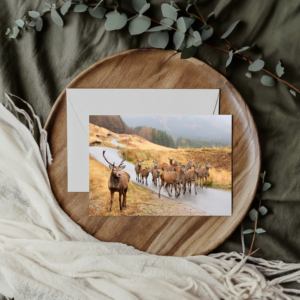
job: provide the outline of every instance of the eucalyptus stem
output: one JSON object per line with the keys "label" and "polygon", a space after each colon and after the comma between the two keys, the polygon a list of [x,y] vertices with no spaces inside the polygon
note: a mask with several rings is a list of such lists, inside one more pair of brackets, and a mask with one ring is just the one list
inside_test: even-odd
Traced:
{"label": "eucalyptus stem", "polygon": [[[258,207],[257,214],[259,214],[259,211],[261,206],[263,190],[264,185],[265,181],[265,177],[266,173],[265,170],[262,177],[262,182],[260,192],[259,203]],[[253,235],[251,246],[249,250],[248,256],[249,256],[259,250],[257,250],[253,252],[252,251],[252,250],[254,243],[256,235],[256,231],[258,222],[258,215],[257,218],[255,222],[254,234]]]}

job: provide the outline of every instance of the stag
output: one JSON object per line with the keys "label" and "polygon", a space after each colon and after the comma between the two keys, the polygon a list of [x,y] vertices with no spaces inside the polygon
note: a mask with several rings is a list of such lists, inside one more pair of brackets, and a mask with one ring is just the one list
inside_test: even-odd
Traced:
{"label": "stag", "polygon": [[140,182],[141,181],[140,178],[140,173],[142,169],[142,162],[145,160],[137,160],[137,164],[135,166],[136,177],[136,181]]}
{"label": "stag", "polygon": [[154,171],[154,170],[158,168],[158,161],[154,162],[156,161],[153,161],[154,164],[150,167],[150,171],[152,175],[152,180],[154,183],[154,178],[153,174],[155,173],[153,173]]}
{"label": "stag", "polygon": [[[205,179],[206,187],[207,189],[207,177],[210,176],[209,169],[212,168],[212,167],[209,162],[205,162],[205,167],[200,167],[199,169],[200,185],[203,189],[203,182]],[[202,181],[202,186],[201,184]]]}
{"label": "stag", "polygon": [[199,172],[199,168],[197,167],[196,166],[193,170],[191,169],[186,172],[184,182],[184,189],[183,194],[185,194],[186,190],[186,183],[188,186],[189,191],[191,194],[191,187],[192,181],[194,181],[194,185],[195,195],[197,195],[196,188],[196,182]]}
{"label": "stag", "polygon": [[157,169],[154,169],[152,175],[153,173],[153,181],[156,186],[157,186],[157,181],[159,184],[159,180],[161,169],[159,166]]}
{"label": "stag", "polygon": [[141,173],[141,180],[142,184],[144,184],[144,180],[145,178],[145,182],[148,187],[147,179],[149,175],[150,171],[150,168],[149,167],[145,167],[147,168],[141,170],[140,175]]}
{"label": "stag", "polygon": [[[105,154],[106,150],[103,150],[103,156],[106,161],[109,165],[109,167],[112,171],[108,182],[108,187],[110,191],[111,195],[110,208],[110,213],[112,210],[112,206],[114,197],[114,193],[117,192],[119,193],[119,198],[120,212],[122,212],[122,206],[125,210],[126,206],[126,201],[128,186],[130,178],[130,176],[127,172],[123,171],[122,170],[127,166],[123,165],[123,164],[125,160],[125,154],[123,151],[123,158],[119,166],[115,166],[115,163],[112,164],[106,159]],[[122,194],[123,196],[123,203],[122,200]]]}

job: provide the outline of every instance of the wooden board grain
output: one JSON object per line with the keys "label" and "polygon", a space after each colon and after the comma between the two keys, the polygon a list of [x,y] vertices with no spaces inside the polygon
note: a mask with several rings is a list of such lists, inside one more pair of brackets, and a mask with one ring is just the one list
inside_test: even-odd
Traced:
{"label": "wooden board grain", "polygon": [[181,256],[204,254],[208,253],[222,243],[238,226],[246,214],[255,195],[260,171],[261,158],[257,130],[251,114],[248,107],[238,92],[223,76],[206,64],[196,59],[180,60],[180,54],[175,51],[153,50],[132,50],[120,53],[100,61],[83,72],[69,84],[67,88],[117,88],[196,89],[221,89],[220,108],[220,114],[233,114],[233,217],[89,217],[88,193],[67,193],[67,132],[66,93],[64,89],[54,105],[44,128],[48,131],[50,145],[54,161],[48,168],[48,172],[54,195],[62,208],[69,216],[87,232],[101,241],[120,242],[154,254]]}

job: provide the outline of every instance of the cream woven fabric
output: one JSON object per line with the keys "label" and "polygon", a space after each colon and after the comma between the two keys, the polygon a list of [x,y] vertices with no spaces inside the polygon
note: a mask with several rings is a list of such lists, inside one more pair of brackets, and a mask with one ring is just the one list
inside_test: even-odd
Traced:
{"label": "cream woven fabric", "polygon": [[[6,296],[25,300],[110,299],[130,300],[135,299],[227,299],[299,299],[294,296],[289,296],[279,284],[283,282],[299,280],[300,266],[254,259],[249,264],[241,253],[223,253],[206,256],[200,256],[181,258],[150,255],[123,244],[101,242],[88,235],[61,210],[53,196],[40,150],[28,129],[0,104],[0,280],[0,292]],[[266,280],[263,274],[278,276],[271,281]],[[293,271],[293,273],[285,276],[287,271]]]}

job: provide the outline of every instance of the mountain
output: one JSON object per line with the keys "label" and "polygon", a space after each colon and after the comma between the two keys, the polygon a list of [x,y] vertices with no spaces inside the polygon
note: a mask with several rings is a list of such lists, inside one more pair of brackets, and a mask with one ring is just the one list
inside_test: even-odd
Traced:
{"label": "mountain", "polygon": [[198,140],[215,140],[227,142],[231,142],[232,137],[231,118],[229,117],[217,115],[211,116],[201,116],[193,115],[185,116],[175,115],[171,116],[163,115],[122,115],[121,117],[126,124],[131,127],[145,126],[154,128],[165,131],[172,136],[175,140],[180,137]]}

